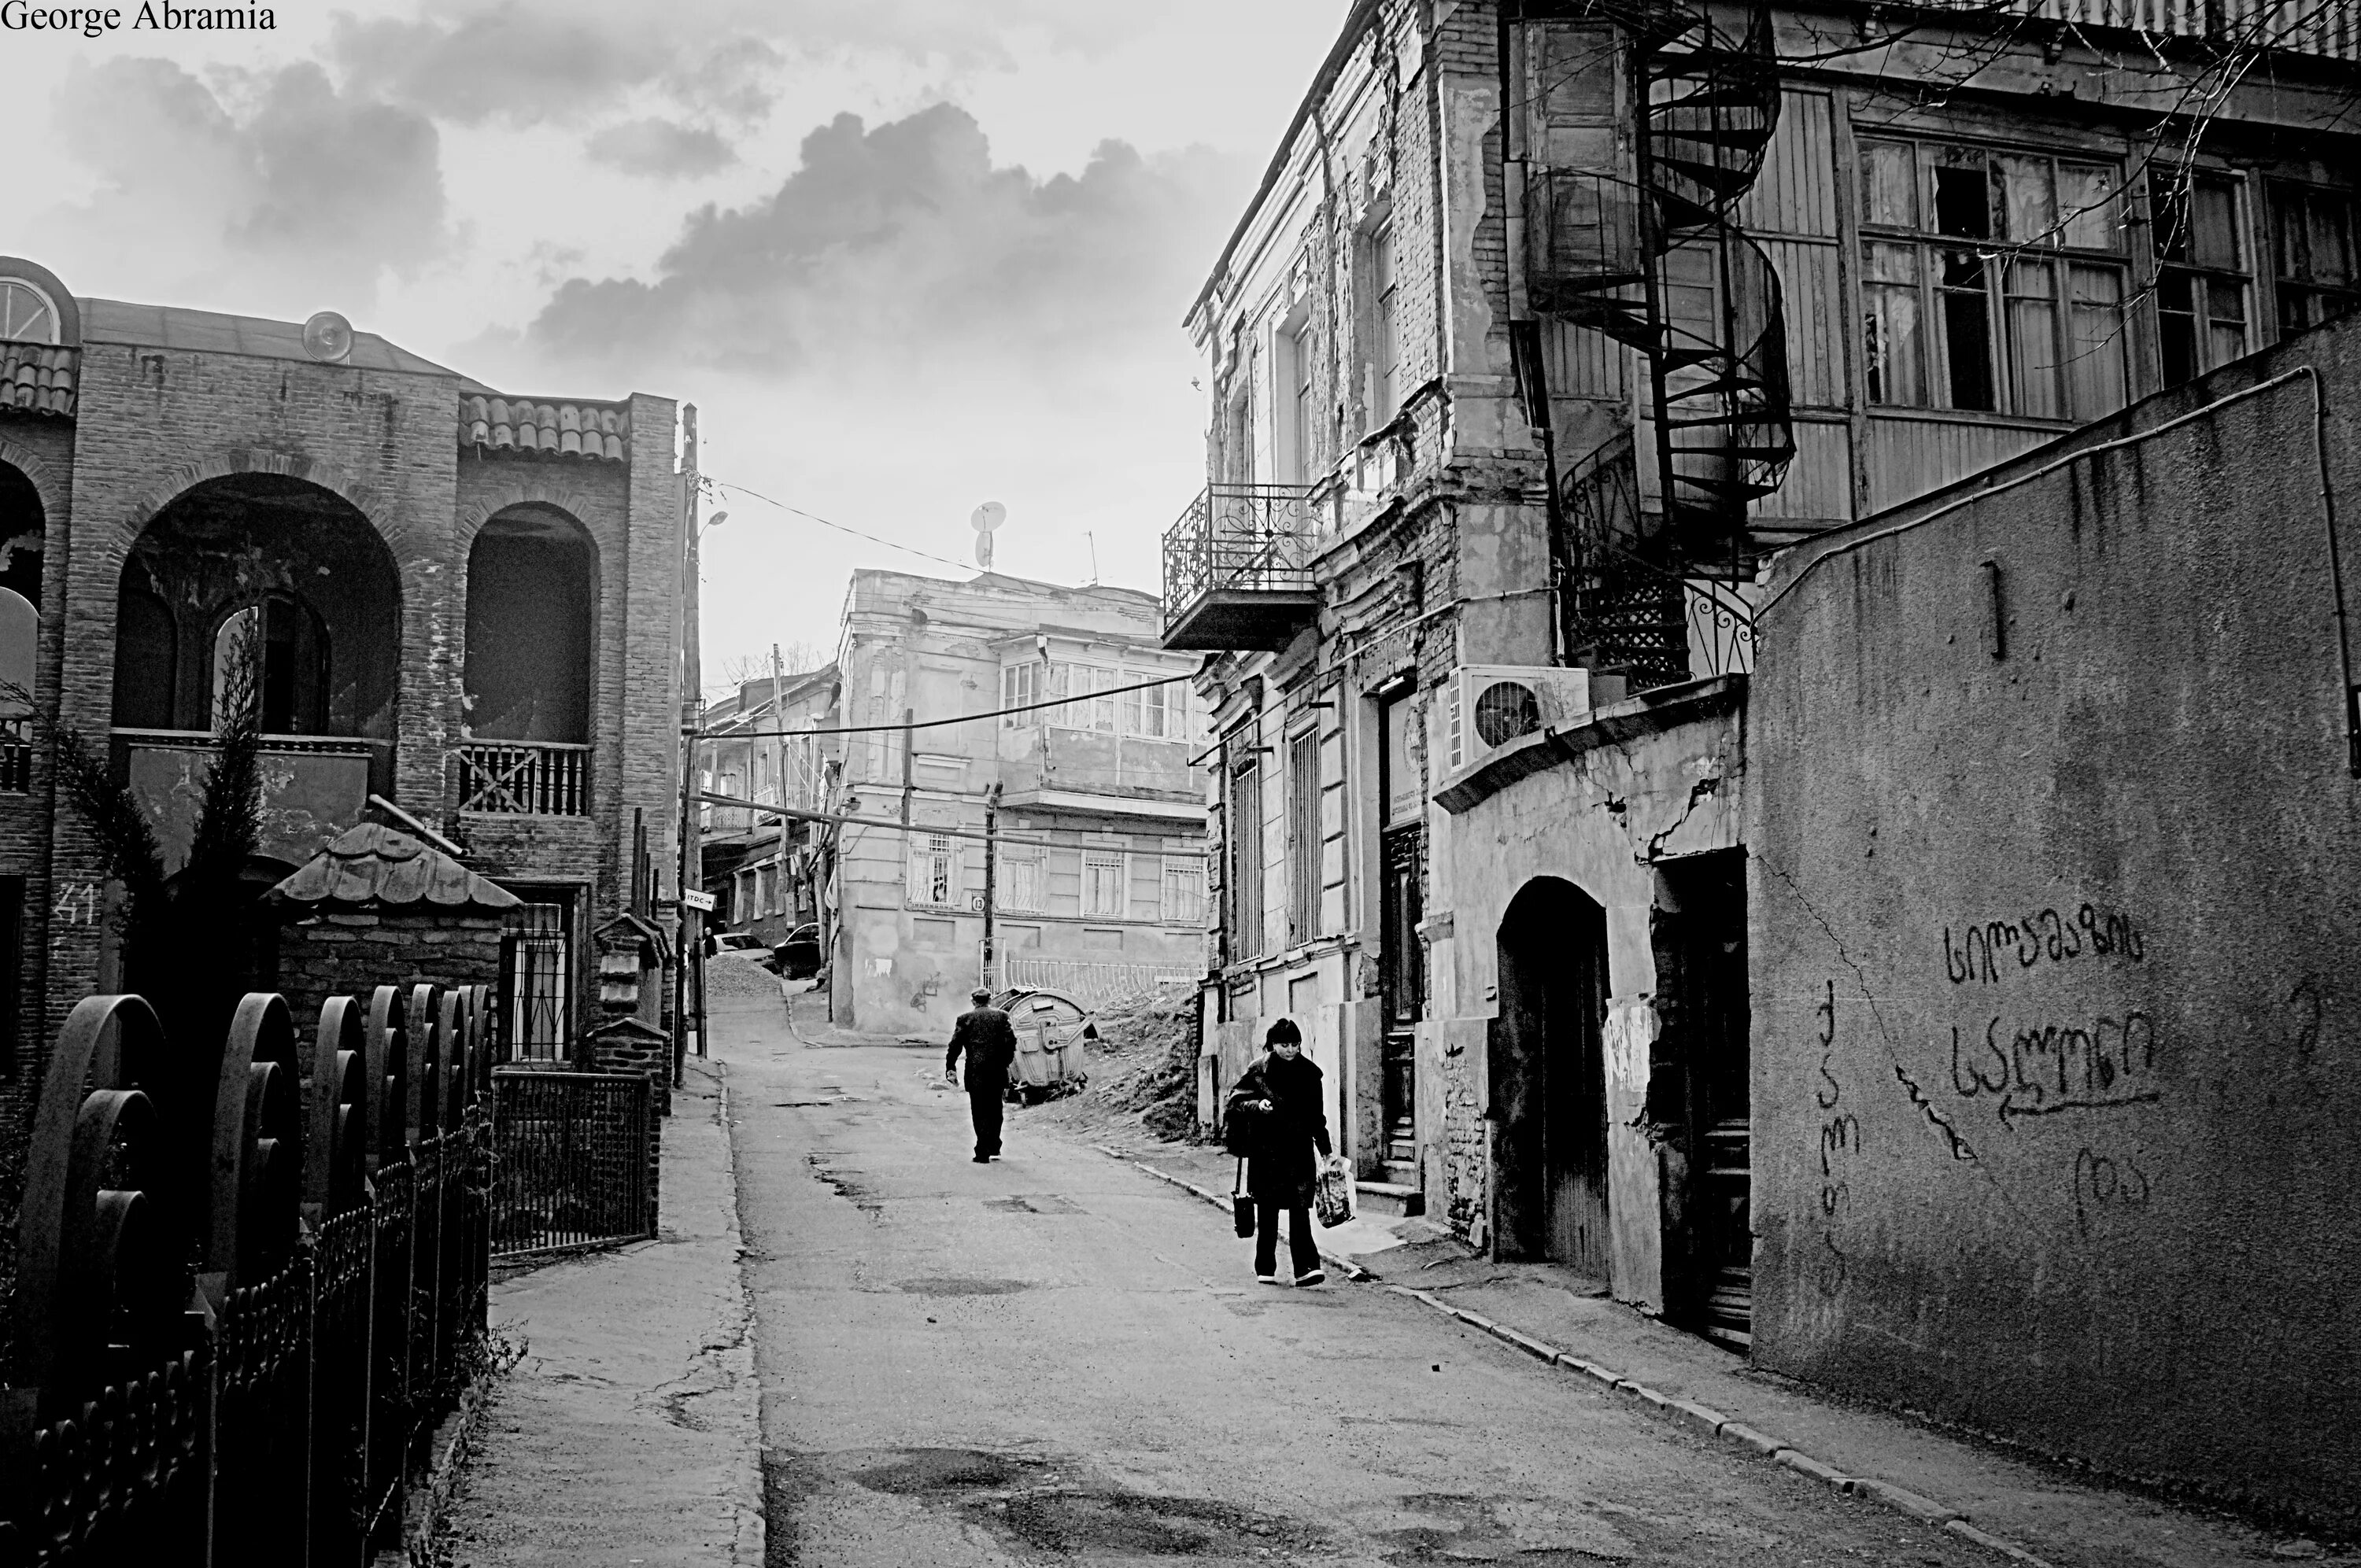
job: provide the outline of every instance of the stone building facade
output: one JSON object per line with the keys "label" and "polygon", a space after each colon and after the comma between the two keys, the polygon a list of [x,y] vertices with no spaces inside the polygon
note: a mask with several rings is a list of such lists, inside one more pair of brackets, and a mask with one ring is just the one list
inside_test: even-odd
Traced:
{"label": "stone building facade", "polygon": [[[832,727],[840,698],[838,674],[832,663],[819,669],[743,682],[736,695],[704,706],[697,767],[702,788],[715,795],[819,812],[832,796],[842,750],[840,737],[818,732]],[[767,946],[783,941],[796,927],[820,919],[822,893],[831,871],[832,836],[823,824],[708,803],[701,805],[699,846],[705,889],[716,901],[708,924],[712,929],[751,933]]]}
{"label": "stone building facade", "polygon": [[[1905,24],[1872,6],[1455,5],[1356,3],[1187,321],[1212,367],[1207,488],[1166,536],[1165,646],[1206,654],[1216,887],[1202,1087],[1209,1113],[1275,1015],[1296,1016],[1339,1099],[1332,1113],[1371,1204],[1422,1211],[1501,1255],[1557,1257],[1595,1274],[1620,1299],[1742,1348],[1750,1332],[1755,1236],[1749,1106],[1763,1078],[1750,1052],[1747,701],[1765,571],[1778,553],[1955,482],[2321,321],[2355,296],[2354,34],[2335,25],[2271,36],[2268,73],[2210,75],[2263,14],[2156,16],[2142,35],[2100,6],[1927,8]],[[2169,111],[2213,82],[2199,152]]]}
{"label": "stone building facade", "polygon": [[59,797],[43,732],[77,733],[141,795],[171,862],[183,851],[207,747],[222,652],[246,620],[263,637],[264,887],[362,818],[421,825],[464,848],[467,868],[522,898],[530,918],[512,921],[511,1037],[561,1051],[586,1014],[593,982],[579,957],[593,918],[630,898],[635,823],[668,868],[679,816],[683,510],[673,402],[640,394],[611,401],[511,398],[324,314],[307,325],[81,298],[35,262],[0,258],[9,336],[0,422],[0,522],[13,600],[0,595],[0,622],[30,645],[0,664],[29,667],[32,717],[16,718],[0,762],[0,887],[14,998],[0,1058],[0,1145],[37,1091],[49,1037],[75,998],[115,982],[109,893],[88,830]]}
{"label": "stone building facade", "polygon": [[[1060,587],[987,572],[963,584],[876,569],[854,572],[842,615],[840,723],[868,728],[841,737],[843,764],[837,799],[847,821],[836,834],[831,981],[836,1021],[858,1030],[945,1036],[983,970],[985,807],[997,794],[994,985],[1051,986],[1089,1002],[1203,972],[1203,718],[1187,680],[1197,662],[1157,647],[1158,605],[1152,595],[1110,587]],[[944,725],[957,714],[1034,709]],[[895,730],[908,717],[928,727]]]}

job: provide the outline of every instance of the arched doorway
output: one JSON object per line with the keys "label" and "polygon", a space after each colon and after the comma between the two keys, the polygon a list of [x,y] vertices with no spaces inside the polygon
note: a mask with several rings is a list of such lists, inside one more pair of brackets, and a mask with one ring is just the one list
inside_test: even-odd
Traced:
{"label": "arched doorway", "polygon": [[1489,1089],[1495,1124],[1493,1243],[1499,1256],[1549,1257],[1605,1278],[1609,1269],[1606,1102],[1603,1031],[1608,988],[1605,911],[1569,882],[1538,877],[1526,884],[1508,907],[1498,934],[1498,1016],[1491,1025]]}
{"label": "arched doorway", "polygon": [[588,743],[597,570],[596,548],[577,521],[552,509],[526,505],[503,510],[485,523],[469,549],[465,682],[468,734],[477,739],[541,742]]}
{"label": "arched doorway", "polygon": [[278,735],[337,737],[377,741],[388,762],[394,736],[401,613],[399,577],[391,554],[366,518],[344,499],[309,481],[268,474],[239,474],[195,485],[158,512],[128,554],[119,584],[114,724],[118,728],[208,732],[214,728],[220,656],[245,619],[262,617],[264,660],[260,684],[265,731]]}

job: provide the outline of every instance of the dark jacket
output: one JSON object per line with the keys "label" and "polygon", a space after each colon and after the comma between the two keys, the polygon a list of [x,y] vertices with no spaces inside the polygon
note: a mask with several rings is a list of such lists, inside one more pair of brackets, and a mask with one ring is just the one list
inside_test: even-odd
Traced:
{"label": "dark jacket", "polygon": [[963,1049],[968,1057],[967,1085],[971,1091],[986,1089],[995,1091],[1005,1086],[1017,1049],[1017,1042],[1007,1014],[985,1004],[961,1015],[956,1021],[946,1058],[946,1072],[955,1071]]}
{"label": "dark jacket", "polygon": [[1268,1052],[1238,1079],[1228,1100],[1233,1113],[1240,1102],[1267,1098],[1273,1104],[1271,1112],[1257,1116],[1247,1170],[1248,1191],[1258,1201],[1290,1208],[1310,1206],[1320,1171],[1316,1157],[1331,1154],[1322,1069],[1304,1054],[1290,1061]]}

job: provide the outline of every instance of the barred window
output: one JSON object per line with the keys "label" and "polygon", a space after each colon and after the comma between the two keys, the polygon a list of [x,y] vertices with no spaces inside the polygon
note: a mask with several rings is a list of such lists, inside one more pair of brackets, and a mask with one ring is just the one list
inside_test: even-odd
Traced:
{"label": "barred window", "polygon": [[945,908],[954,903],[955,854],[950,838],[930,835],[918,839],[911,857],[907,896],[912,904]]}
{"label": "barred window", "polygon": [[997,906],[1002,910],[1015,912],[1040,912],[1044,910],[1042,862],[1038,854],[1002,855],[998,867],[996,894]]}
{"label": "barred window", "polygon": [[1085,917],[1121,917],[1126,913],[1126,859],[1120,852],[1087,851],[1083,858],[1083,894],[1082,913]]}
{"label": "barred window", "polygon": [[1162,864],[1161,920],[1168,924],[1200,927],[1204,924],[1204,866],[1195,860],[1167,858]]}

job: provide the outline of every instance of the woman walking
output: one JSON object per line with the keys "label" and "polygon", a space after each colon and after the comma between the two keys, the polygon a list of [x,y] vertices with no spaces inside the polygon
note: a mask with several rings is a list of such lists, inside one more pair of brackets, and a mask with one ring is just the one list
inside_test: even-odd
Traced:
{"label": "woman walking", "polygon": [[1227,1102],[1227,1114],[1252,1119],[1247,1186],[1257,1208],[1255,1273],[1262,1283],[1277,1285],[1277,1235],[1280,1209],[1286,1209],[1294,1282],[1300,1288],[1325,1282],[1310,1212],[1320,1171],[1315,1159],[1331,1155],[1321,1068],[1302,1055],[1301,1029],[1291,1019],[1282,1018],[1271,1025],[1266,1036],[1266,1054],[1238,1080]]}

